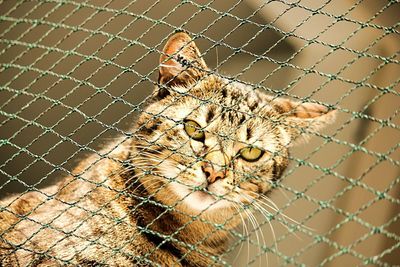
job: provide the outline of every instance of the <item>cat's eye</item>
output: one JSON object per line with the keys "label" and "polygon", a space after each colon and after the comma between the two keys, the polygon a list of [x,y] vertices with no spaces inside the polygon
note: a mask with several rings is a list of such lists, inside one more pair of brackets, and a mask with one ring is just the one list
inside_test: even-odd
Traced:
{"label": "cat's eye", "polygon": [[187,134],[193,139],[199,141],[204,141],[205,135],[203,130],[202,130],[200,125],[196,122],[192,120],[186,120],[184,123],[184,128]]}
{"label": "cat's eye", "polygon": [[240,157],[247,161],[252,162],[256,161],[260,159],[264,153],[264,151],[263,150],[256,147],[252,147],[250,146],[248,147],[242,148],[239,152]]}

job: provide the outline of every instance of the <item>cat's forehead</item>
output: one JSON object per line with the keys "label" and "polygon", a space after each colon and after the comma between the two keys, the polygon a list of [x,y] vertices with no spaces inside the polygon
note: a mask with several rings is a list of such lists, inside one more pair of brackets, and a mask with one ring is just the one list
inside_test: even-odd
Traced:
{"label": "cat's forehead", "polygon": [[235,81],[224,78],[219,77],[215,75],[211,75],[204,78],[193,88],[193,94],[197,95],[200,97],[205,97],[208,99],[222,101],[226,105],[233,104],[236,102],[245,100],[249,97],[254,97],[255,93],[252,87]]}
{"label": "cat's forehead", "polygon": [[189,94],[194,99],[186,98],[190,105],[195,105],[199,106],[193,113],[207,116],[206,117],[207,123],[218,114],[218,118],[222,121],[226,121],[232,124],[242,124],[252,117],[263,117],[271,115],[274,111],[270,104],[270,98],[265,94],[256,90],[250,86],[238,82],[234,82],[230,80],[212,76],[207,79],[205,79],[200,82],[191,90],[189,90]]}
{"label": "cat's forehead", "polygon": [[183,105],[185,112],[181,115],[187,119],[192,119],[199,123],[202,127],[216,128],[220,131],[240,129],[243,126],[249,128],[254,132],[257,124],[261,128],[265,128],[264,124],[268,124],[269,111],[273,112],[268,102],[258,93],[251,88],[242,84],[229,82],[228,80],[218,81],[212,80],[199,84],[193,91],[189,92],[189,96],[183,101]]}

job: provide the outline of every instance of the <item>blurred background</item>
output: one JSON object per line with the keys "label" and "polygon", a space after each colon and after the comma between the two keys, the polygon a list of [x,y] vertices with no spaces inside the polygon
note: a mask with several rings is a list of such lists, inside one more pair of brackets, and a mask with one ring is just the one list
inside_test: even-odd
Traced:
{"label": "blurred background", "polygon": [[[157,82],[159,55],[167,39],[175,30],[184,29],[193,36],[211,69],[251,84],[272,94],[277,93],[303,99],[310,98],[336,107],[340,111],[337,122],[321,134],[312,138],[310,144],[297,146],[292,154],[293,160],[282,182],[270,196],[284,214],[298,222],[300,226],[289,220],[283,225],[276,219],[269,221],[258,214],[258,225],[247,224],[252,233],[247,241],[234,243],[227,259],[234,266],[400,266],[400,149],[400,95],[399,32],[400,4],[396,1],[367,0],[279,1],[246,0],[223,1],[219,0],[195,1],[96,0],[90,1],[11,1],[0,1],[0,196],[42,188],[67,175],[81,159],[99,149],[113,138],[127,133]],[[265,244],[259,240],[263,233]]]}

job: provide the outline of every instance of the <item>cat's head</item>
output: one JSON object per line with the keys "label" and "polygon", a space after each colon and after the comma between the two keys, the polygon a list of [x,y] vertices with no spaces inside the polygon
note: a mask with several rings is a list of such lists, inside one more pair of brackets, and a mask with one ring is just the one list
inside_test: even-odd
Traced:
{"label": "cat's head", "polygon": [[209,70],[193,40],[185,33],[180,32],[172,36],[165,46],[160,59],[159,84],[154,93],[154,101],[143,112],[136,126],[135,155],[134,163],[138,168],[140,181],[149,193],[162,203],[179,207],[189,213],[213,213],[226,209],[232,209],[238,203],[247,203],[270,190],[272,181],[280,178],[288,163],[288,149],[299,139],[309,136],[334,120],[334,112],[320,104],[298,102],[272,96],[248,86],[220,76]]}

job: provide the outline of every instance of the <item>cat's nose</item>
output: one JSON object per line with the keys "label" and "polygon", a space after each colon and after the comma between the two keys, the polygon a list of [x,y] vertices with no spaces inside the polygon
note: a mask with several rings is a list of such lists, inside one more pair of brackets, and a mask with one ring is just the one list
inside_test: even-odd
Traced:
{"label": "cat's nose", "polygon": [[226,171],[225,166],[226,166],[228,161],[227,157],[222,151],[218,150],[214,150],[209,152],[205,155],[205,162],[203,162],[202,169],[209,183],[212,183],[219,179],[223,179],[226,175]]}
{"label": "cat's nose", "polygon": [[212,183],[219,179],[223,179],[225,176],[225,171],[221,170],[216,170],[212,165],[208,163],[204,163],[202,167],[203,172],[205,175],[209,183]]}

